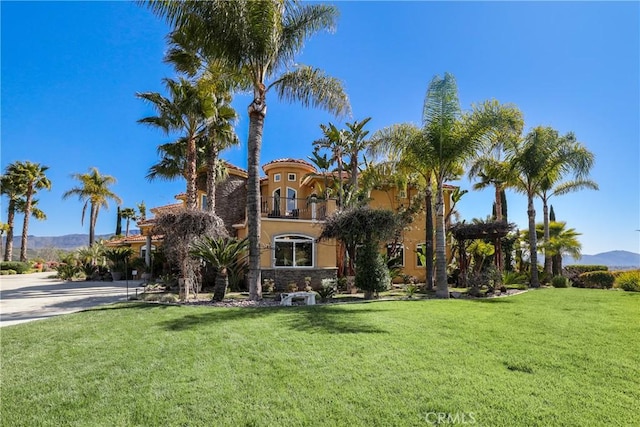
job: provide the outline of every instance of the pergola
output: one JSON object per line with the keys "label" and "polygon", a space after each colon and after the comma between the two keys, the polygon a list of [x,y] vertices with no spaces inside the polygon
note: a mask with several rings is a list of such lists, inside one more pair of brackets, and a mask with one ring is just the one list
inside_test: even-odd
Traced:
{"label": "pergola", "polygon": [[479,239],[482,240],[488,240],[492,242],[495,248],[495,265],[501,272],[502,268],[502,253],[500,240],[505,237],[511,231],[516,228],[515,224],[502,221],[487,221],[489,222],[467,223],[464,222],[455,224],[449,228],[458,245],[461,285],[466,288],[466,278],[468,266],[468,262],[465,245],[467,241]]}

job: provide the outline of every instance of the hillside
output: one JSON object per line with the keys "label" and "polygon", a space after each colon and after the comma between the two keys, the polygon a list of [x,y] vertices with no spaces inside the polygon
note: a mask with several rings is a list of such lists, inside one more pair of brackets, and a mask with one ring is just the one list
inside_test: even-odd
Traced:
{"label": "hillside", "polygon": [[609,267],[621,267],[625,268],[634,267],[640,267],[640,254],[627,251],[617,250],[591,255],[584,255],[578,260],[574,259],[571,257],[563,257],[563,263],[565,266],[574,264],[589,265],[605,265]]}
{"label": "hillside", "polygon": [[[66,250],[70,250],[85,246],[87,246],[89,241],[89,234],[68,234],[70,235],[56,236],[28,236],[28,249],[32,249],[34,250],[48,248],[53,248]],[[20,236],[14,236],[14,252],[19,250],[21,243]],[[96,241],[103,239],[108,239],[113,236],[109,234],[107,235],[96,235],[95,237]]]}

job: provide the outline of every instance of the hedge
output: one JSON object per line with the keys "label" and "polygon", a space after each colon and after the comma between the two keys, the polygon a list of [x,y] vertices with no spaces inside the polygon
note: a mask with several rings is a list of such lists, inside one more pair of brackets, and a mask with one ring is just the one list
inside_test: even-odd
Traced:
{"label": "hedge", "polygon": [[609,289],[613,286],[615,279],[614,275],[607,271],[593,271],[584,273],[579,276],[579,280],[588,288],[603,289]]}
{"label": "hedge", "polygon": [[618,272],[615,279],[615,287],[631,292],[640,292],[640,270],[633,270],[631,271]]}
{"label": "hedge", "polygon": [[581,288],[586,287],[586,284],[580,279],[580,275],[588,272],[603,271],[608,271],[608,267],[603,265],[571,265],[563,268],[563,275],[571,281],[573,287],[577,287]]}
{"label": "hedge", "polygon": [[24,262],[8,261],[0,262],[0,270],[14,270],[18,274],[23,274],[27,272],[31,269],[31,264]]}

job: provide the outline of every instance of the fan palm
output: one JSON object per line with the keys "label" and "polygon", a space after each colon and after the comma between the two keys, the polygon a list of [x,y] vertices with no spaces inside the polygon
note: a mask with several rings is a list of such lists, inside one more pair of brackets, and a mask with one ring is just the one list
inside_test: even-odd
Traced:
{"label": "fan palm", "polygon": [[229,274],[232,269],[243,262],[247,256],[246,252],[248,245],[248,239],[237,240],[230,238],[217,238],[205,237],[191,244],[190,254],[195,257],[200,258],[216,269],[216,280],[214,290],[213,300],[220,301],[224,299],[229,283]]}
{"label": "fan palm", "polygon": [[136,216],[135,210],[132,208],[125,208],[121,210],[121,217],[125,219],[126,220],[125,231],[125,237],[128,237],[129,233],[130,222],[133,218],[134,220]]}
{"label": "fan palm", "polygon": [[[582,246],[578,238],[582,234],[571,228],[566,228],[566,222],[562,221],[550,221],[546,224],[537,224],[536,229],[537,237],[542,238],[544,251],[557,260],[551,273],[553,276],[562,275],[562,255],[568,255],[575,259],[581,258],[581,250]],[[543,236],[548,233],[548,238]]]}
{"label": "fan palm", "polygon": [[97,168],[93,167],[89,169],[89,173],[82,174],[78,173],[72,174],[72,177],[80,182],[80,185],[65,192],[62,197],[66,199],[72,196],[77,196],[80,201],[84,201],[81,220],[83,225],[87,207],[90,207],[89,226],[89,246],[93,246],[95,239],[95,228],[100,208],[108,209],[108,201],[112,200],[121,205],[121,200],[109,187],[115,183],[116,179],[109,175],[102,175]]}
{"label": "fan palm", "polygon": [[267,111],[267,93],[273,89],[282,100],[300,102],[305,106],[321,107],[337,114],[348,112],[349,108],[347,97],[339,81],[329,77],[321,70],[293,63],[295,56],[299,53],[306,39],[317,32],[334,27],[338,10],[333,6],[282,0],[262,1],[241,0],[237,1],[216,0],[205,2],[170,2],[149,0],[145,2],[152,11],[165,19],[197,47],[200,54],[209,61],[220,58],[234,70],[246,77],[253,92],[253,100],[249,106],[247,217],[249,245],[249,280],[250,298],[261,299],[260,259],[260,155],[264,122]]}
{"label": "fan palm", "polygon": [[27,259],[27,246],[29,222],[32,212],[33,195],[39,190],[44,189],[51,190],[51,182],[46,176],[47,167],[38,163],[16,161],[12,164],[8,166],[8,171],[18,179],[22,188],[24,200],[22,207],[22,212],[24,212],[24,219],[21,240],[20,261],[25,262]]}
{"label": "fan palm", "polygon": [[24,193],[21,177],[17,175],[14,169],[8,167],[5,174],[2,175],[0,179],[0,192],[8,197],[7,211],[6,242],[4,257],[4,261],[11,261],[13,256],[14,225],[16,209],[16,204],[20,198]]}
{"label": "fan palm", "polygon": [[163,79],[170,97],[165,97],[155,92],[138,93],[136,96],[146,101],[153,106],[158,115],[146,117],[137,122],[160,128],[167,136],[173,132],[182,132],[183,134],[174,144],[185,144],[185,177],[187,182],[186,191],[186,207],[190,210],[196,210],[197,203],[197,140],[204,135],[211,120],[214,108],[213,101],[205,86],[199,81],[194,83],[182,77],[177,80]]}

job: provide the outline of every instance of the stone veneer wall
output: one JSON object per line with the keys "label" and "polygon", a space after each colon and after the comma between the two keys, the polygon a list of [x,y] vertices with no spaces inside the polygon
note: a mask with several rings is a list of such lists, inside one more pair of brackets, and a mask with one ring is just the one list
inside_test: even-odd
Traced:
{"label": "stone veneer wall", "polygon": [[337,279],[337,268],[309,269],[295,269],[280,268],[276,269],[261,269],[262,280],[267,279],[274,279],[275,291],[284,291],[289,283],[294,282],[298,284],[299,290],[302,290],[305,286],[305,277],[311,277],[311,287],[316,290],[320,288],[322,279],[328,278]]}
{"label": "stone veneer wall", "polygon": [[236,232],[231,225],[244,222],[245,216],[247,192],[246,187],[246,179],[231,174],[225,181],[216,186],[216,212],[223,220],[226,228],[231,236],[235,236]]}

